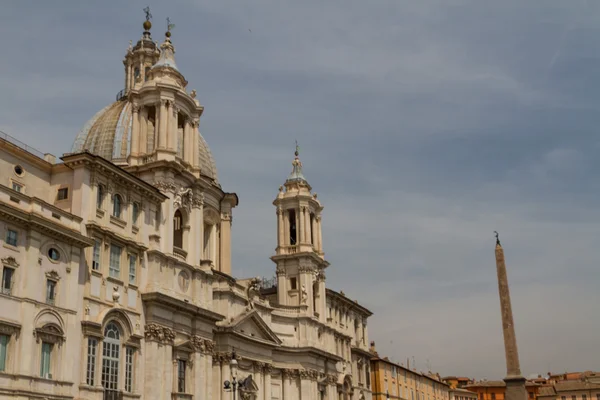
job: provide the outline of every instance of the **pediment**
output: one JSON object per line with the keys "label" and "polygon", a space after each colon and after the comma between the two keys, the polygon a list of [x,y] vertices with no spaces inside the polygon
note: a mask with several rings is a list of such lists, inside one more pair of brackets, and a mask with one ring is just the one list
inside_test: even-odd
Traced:
{"label": "pediment", "polygon": [[233,320],[228,329],[235,331],[234,332],[244,336],[265,342],[269,342],[275,345],[280,345],[282,342],[260,316],[256,310],[251,311],[246,313]]}

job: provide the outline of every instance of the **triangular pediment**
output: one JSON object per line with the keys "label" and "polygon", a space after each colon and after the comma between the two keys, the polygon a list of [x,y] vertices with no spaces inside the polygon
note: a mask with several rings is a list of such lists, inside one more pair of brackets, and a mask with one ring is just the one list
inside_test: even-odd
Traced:
{"label": "triangular pediment", "polygon": [[280,345],[282,342],[260,316],[256,310],[252,310],[241,315],[236,318],[229,324],[228,329],[243,336],[265,342],[269,342],[276,345]]}

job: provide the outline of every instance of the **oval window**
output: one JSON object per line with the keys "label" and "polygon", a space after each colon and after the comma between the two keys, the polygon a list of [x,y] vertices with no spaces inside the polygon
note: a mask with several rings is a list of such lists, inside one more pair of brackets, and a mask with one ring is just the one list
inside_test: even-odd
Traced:
{"label": "oval window", "polygon": [[56,261],[58,261],[60,258],[60,254],[57,249],[53,248],[50,248],[48,252],[48,256],[51,260]]}
{"label": "oval window", "polygon": [[16,175],[20,176],[22,175],[24,171],[22,167],[23,166],[17,165],[14,167],[14,171]]}

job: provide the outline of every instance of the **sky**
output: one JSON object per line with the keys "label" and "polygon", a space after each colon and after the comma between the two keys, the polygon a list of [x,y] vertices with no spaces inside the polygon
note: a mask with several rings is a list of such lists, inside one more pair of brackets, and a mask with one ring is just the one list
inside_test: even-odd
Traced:
{"label": "sky", "polygon": [[[269,259],[276,245],[276,215],[272,202],[291,169],[295,139],[300,144],[304,173],[323,205],[323,243],[328,262],[327,285],[373,310],[368,333],[382,356],[444,374],[501,380],[506,375],[494,255],[494,230],[498,230],[505,250],[521,364],[524,375],[600,369],[598,343],[600,327],[600,271],[596,246],[600,238],[599,180],[600,70],[600,2],[580,0],[559,1],[305,0],[298,2],[266,0],[162,1],[148,0],[153,16],[152,38],[162,42],[167,16],[176,24],[173,33],[177,64],[205,108],[199,127],[215,157],[223,190],[237,193],[241,201],[233,216],[233,270],[236,277],[273,276],[276,268]],[[3,3],[0,20],[3,54],[0,58],[0,130],[42,151],[58,155],[68,152],[79,129],[101,108],[111,103],[124,84],[123,60],[129,41],[141,37],[146,2],[110,0],[95,2],[21,0]]]}

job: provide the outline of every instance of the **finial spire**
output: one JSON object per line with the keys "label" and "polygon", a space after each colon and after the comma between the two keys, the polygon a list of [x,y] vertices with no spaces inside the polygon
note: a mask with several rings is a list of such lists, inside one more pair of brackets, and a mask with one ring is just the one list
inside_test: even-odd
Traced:
{"label": "finial spire", "polygon": [[299,152],[300,146],[299,148],[298,142],[299,141],[295,140],[295,153],[294,153],[297,158],[299,156]]}
{"label": "finial spire", "polygon": [[152,25],[150,21],[151,17],[152,19],[152,15],[150,12],[150,7],[148,6],[143,9],[143,10],[146,15],[145,14],[146,19],[143,24],[144,29],[145,31],[149,31],[150,30]]}
{"label": "finial spire", "polygon": [[496,244],[497,246],[501,246],[499,238],[499,235],[497,231],[494,231],[496,239]]}
{"label": "finial spire", "polygon": [[286,181],[287,182],[297,181],[301,181],[306,182],[306,179],[303,174],[302,169],[302,163],[299,158],[299,152],[300,148],[296,139],[295,144],[295,151],[294,153],[295,157],[292,163],[293,169],[291,173],[288,177]]}

